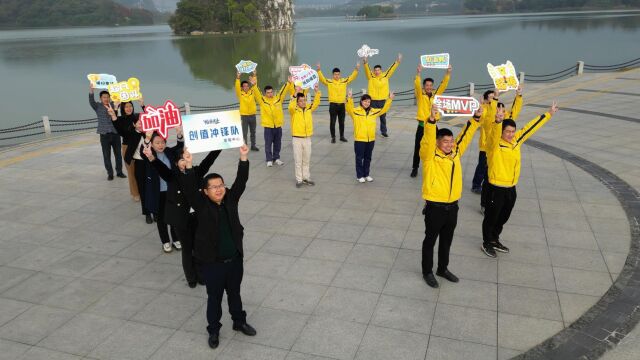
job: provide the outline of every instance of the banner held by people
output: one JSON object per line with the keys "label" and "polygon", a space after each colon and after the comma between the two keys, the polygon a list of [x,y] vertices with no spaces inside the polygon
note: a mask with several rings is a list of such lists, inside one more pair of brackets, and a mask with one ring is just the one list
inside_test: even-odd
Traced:
{"label": "banner held by people", "polygon": [[519,81],[514,65],[508,60],[505,64],[495,66],[490,63],[487,64],[487,68],[490,75],[496,87],[500,92],[504,92],[510,90],[516,90],[519,85]]}
{"label": "banner held by people", "polygon": [[241,60],[238,64],[234,65],[239,73],[251,73],[255,71],[258,65],[258,64],[250,60]]}
{"label": "banner held by people", "polygon": [[166,139],[168,134],[169,129],[182,126],[182,120],[180,110],[178,106],[170,100],[167,100],[163,106],[159,107],[155,107],[147,105],[143,114],[140,114],[140,119],[142,126],[143,132],[156,131],[162,138]]}
{"label": "banner held by people", "polygon": [[475,98],[471,97],[448,96],[436,95],[435,98],[435,103],[442,116],[473,116],[474,112],[479,109],[480,103]]}
{"label": "banner held by people", "polygon": [[186,115],[183,118],[183,129],[185,136],[185,144],[191,153],[209,152],[210,151],[237,148],[244,144],[240,114],[237,109],[232,111],[227,111]]}
{"label": "banner held by people", "polygon": [[449,53],[441,53],[437,54],[433,54],[423,55],[420,58],[421,64],[423,68],[447,69],[450,64],[450,57]]}
{"label": "banner held by people", "polygon": [[125,81],[120,82],[108,85],[108,90],[111,96],[111,100],[115,102],[126,102],[131,101],[138,100],[142,99],[142,94],[140,90],[140,82],[137,78],[133,77]]}

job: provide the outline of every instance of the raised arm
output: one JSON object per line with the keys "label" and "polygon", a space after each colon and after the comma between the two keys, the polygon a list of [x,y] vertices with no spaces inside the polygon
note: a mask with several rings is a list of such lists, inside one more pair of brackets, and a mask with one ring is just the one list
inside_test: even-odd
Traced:
{"label": "raised arm", "polygon": [[90,106],[95,110],[93,111],[97,110],[98,106],[98,104],[95,100],[94,95],[94,89],[93,84],[90,83],[89,92],[89,102]]}
{"label": "raised arm", "polygon": [[452,68],[453,67],[449,66],[441,82],[436,91],[436,95],[440,95],[444,93],[446,90],[448,86],[450,79],[451,72]]}
{"label": "raised arm", "polygon": [[402,59],[402,54],[398,54],[396,61],[391,65],[389,69],[385,72],[384,77],[391,78],[397,69]]}
{"label": "raised arm", "polygon": [[371,79],[372,77],[371,69],[370,68],[367,60],[366,61],[366,58],[363,59],[365,72],[367,79]]}
{"label": "raised arm", "polygon": [[420,65],[418,65],[418,68],[417,73],[414,80],[414,89],[415,97],[418,98],[421,96],[422,92],[421,73]]}
{"label": "raised arm", "polygon": [[480,121],[482,113],[482,108],[479,108],[475,113],[472,120],[467,121],[467,123],[463,129],[458,135],[456,139],[456,144],[457,150],[461,156],[464,154],[472,140],[474,135],[476,131],[480,125]]}
{"label": "raised arm", "polygon": [[515,97],[509,114],[508,117],[509,118],[513,119],[515,121],[519,117],[522,107],[523,101],[523,97],[520,90],[519,90]]}
{"label": "raised arm", "polygon": [[392,103],[395,96],[396,95],[392,92],[387,100],[386,102],[385,100],[385,105],[380,110],[378,114],[377,115],[379,116],[384,114],[388,112],[390,108]]}
{"label": "raised arm", "polygon": [[502,122],[504,118],[504,110],[499,108],[492,119],[488,119],[485,121],[491,121],[490,126],[490,131],[486,135],[486,152],[491,153],[499,147],[502,131]]}
{"label": "raised arm", "polygon": [[423,162],[428,162],[433,161],[435,156],[436,144],[436,115],[438,111],[436,106],[432,105],[431,114],[429,119],[425,122],[424,129],[424,133],[420,143],[420,157]]}
{"label": "raised arm", "polygon": [[241,86],[240,77],[240,73],[237,73],[237,76],[235,82],[235,86],[234,86],[236,95],[240,100],[241,92]]}
{"label": "raised arm", "polygon": [[319,68],[317,72],[318,74],[319,80],[322,84],[326,85],[328,84],[328,80],[326,79],[324,75],[320,69]]}
{"label": "raised arm", "polygon": [[352,92],[350,88],[348,91],[347,101],[345,107],[345,111],[353,118],[354,105],[352,96]]}
{"label": "raised arm", "polygon": [[356,66],[356,67],[351,74],[347,79],[346,83],[348,84],[352,82],[357,78],[359,70],[359,62]]}
{"label": "raised arm", "polygon": [[289,112],[292,118],[295,113],[295,111],[297,104],[297,100],[295,95],[292,95],[289,102],[288,107]]}
{"label": "raised arm", "polygon": [[237,202],[245,190],[249,175],[249,167],[248,154],[249,150],[246,144],[244,144],[239,148],[240,155],[240,159],[238,163],[238,168],[236,178],[229,192],[229,196],[231,196]]}
{"label": "raised arm", "polygon": [[197,178],[202,178],[209,172],[210,168],[213,164],[222,151],[220,150],[215,150],[217,151],[212,151],[207,154],[207,155],[201,162],[197,168],[196,175]]}
{"label": "raised arm", "polygon": [[525,127],[516,132],[514,138],[518,144],[523,143],[539,130],[544,124],[550,120],[553,115],[558,110],[557,103],[554,101],[549,111],[533,119],[526,124]]}
{"label": "raised arm", "polygon": [[311,110],[312,112],[316,110],[320,104],[321,99],[321,95],[322,95],[317,84],[316,84],[313,103],[310,108],[310,112]]}
{"label": "raised arm", "polygon": [[206,200],[199,191],[199,185],[202,178],[197,176],[195,170],[193,169],[192,156],[186,149],[183,156],[186,162],[186,171],[184,174],[180,174],[179,179],[180,184],[191,207],[197,211],[201,210],[206,204]]}

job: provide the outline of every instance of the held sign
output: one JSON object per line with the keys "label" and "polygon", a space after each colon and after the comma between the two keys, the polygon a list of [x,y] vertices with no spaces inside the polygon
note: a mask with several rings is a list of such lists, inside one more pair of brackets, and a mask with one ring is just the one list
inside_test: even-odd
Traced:
{"label": "held sign", "polygon": [[422,55],[420,58],[421,64],[423,68],[447,69],[450,64],[450,57],[449,53],[439,53],[441,54]]}
{"label": "held sign", "polygon": [[95,89],[101,89],[106,90],[110,84],[117,83],[116,76],[109,74],[88,74],[87,77]]}
{"label": "held sign", "polygon": [[474,112],[479,109],[480,103],[475,98],[471,97],[448,96],[436,95],[435,98],[435,102],[442,116],[473,116]]}
{"label": "held sign", "polygon": [[379,49],[374,49],[370,48],[367,44],[364,44],[357,52],[358,57],[363,58],[371,57],[371,56],[379,54]]}
{"label": "held sign", "polygon": [[228,111],[185,115],[183,118],[183,127],[185,139],[185,145],[191,153],[197,153],[241,147],[244,143],[240,113],[237,109],[232,111]]}
{"label": "held sign", "polygon": [[499,91],[504,92],[510,90],[516,90],[519,86],[519,80],[516,73],[514,66],[509,60],[504,64],[494,66],[490,63],[487,64],[487,69],[496,87]]}
{"label": "held sign", "polygon": [[235,66],[238,72],[243,73],[251,73],[257,69],[258,64],[250,60],[242,60],[237,64]]}
{"label": "held sign", "polygon": [[179,107],[174,104],[171,100],[167,100],[164,105],[160,107],[146,106],[144,113],[140,115],[140,119],[142,122],[142,128],[144,132],[151,131],[156,131],[162,138],[166,139],[170,128],[180,127],[182,125],[182,121]]}
{"label": "held sign", "polygon": [[142,94],[140,91],[140,81],[136,78],[132,77],[125,81],[112,84],[108,85],[108,90],[111,96],[111,100],[115,102],[126,102],[130,101],[139,100],[142,98]]}
{"label": "held sign", "polygon": [[290,66],[289,71],[293,78],[293,81],[295,85],[305,89],[313,88],[318,83],[319,79],[317,72],[310,67],[308,64],[303,64],[299,66]]}

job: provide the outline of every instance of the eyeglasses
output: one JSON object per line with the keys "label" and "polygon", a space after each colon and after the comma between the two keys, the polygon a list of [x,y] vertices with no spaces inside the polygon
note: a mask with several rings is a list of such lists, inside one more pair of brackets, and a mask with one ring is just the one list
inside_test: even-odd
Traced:
{"label": "eyeglasses", "polygon": [[223,184],[219,185],[212,185],[208,187],[207,188],[207,189],[212,190],[216,190],[224,188],[226,186]]}

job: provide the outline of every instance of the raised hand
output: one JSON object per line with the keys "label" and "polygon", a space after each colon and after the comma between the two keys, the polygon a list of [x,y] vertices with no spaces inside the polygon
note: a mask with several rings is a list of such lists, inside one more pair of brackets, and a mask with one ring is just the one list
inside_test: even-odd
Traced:
{"label": "raised hand", "polygon": [[317,92],[319,91],[319,83],[316,83],[314,86],[314,91]]}
{"label": "raised hand", "polygon": [[146,106],[145,105],[144,103],[144,99],[142,96],[138,101],[139,105],[142,107]]}
{"label": "raised hand", "polygon": [[353,92],[351,88],[349,88],[347,93],[347,97],[350,99],[352,98],[353,94]]}
{"label": "raised hand", "polygon": [[523,86],[521,83],[516,90],[517,95],[522,95],[523,87]]}
{"label": "raised hand", "polygon": [[182,158],[185,160],[187,169],[192,167],[192,160],[193,162],[192,154],[189,152],[187,147],[185,147],[183,151],[183,153]]}
{"label": "raised hand", "polygon": [[92,95],[94,92],[94,85],[90,80],[89,82],[89,91]]}
{"label": "raised hand", "polygon": [[447,74],[451,74],[452,70],[452,66],[450,64],[447,69]]}
{"label": "raised hand", "polygon": [[418,75],[421,74],[422,69],[422,65],[420,64],[419,63],[416,69]]}
{"label": "raised hand", "polygon": [[236,74],[236,79],[240,79],[241,73],[238,71]]}
{"label": "raised hand", "polygon": [[178,126],[180,127],[176,127],[176,131],[178,139],[179,138],[183,138],[183,130],[182,126]]}
{"label": "raised hand", "polygon": [[399,64],[402,60],[403,56],[400,52],[397,56],[396,62],[397,61]]}
{"label": "raised hand", "polygon": [[496,120],[495,118],[496,123],[500,123],[504,120],[505,112],[504,108],[501,107],[497,109],[496,116]]}
{"label": "raised hand", "polygon": [[393,100],[395,98],[395,94],[394,92],[390,92],[389,99]]}
{"label": "raised hand", "polygon": [[107,108],[107,112],[112,119],[115,117],[116,117],[115,111],[109,106],[105,107]]}
{"label": "raised hand", "polygon": [[143,150],[143,154],[146,156],[149,161],[154,161],[155,158],[154,157],[150,146],[145,146]]}
{"label": "raised hand", "polygon": [[437,113],[438,115],[439,110],[438,106],[434,103],[431,108],[431,111],[430,120],[436,121],[435,120],[437,117]]}
{"label": "raised hand", "polygon": [[474,119],[477,121],[479,121],[484,111],[482,106],[480,106],[474,113]]}
{"label": "raised hand", "polygon": [[257,84],[257,77],[253,76],[252,75],[249,79],[250,84],[253,86]]}
{"label": "raised hand", "polygon": [[359,70],[361,66],[359,62],[357,62],[355,67],[357,71],[358,70]]}
{"label": "raised hand", "polygon": [[321,66],[319,61],[317,64],[316,62],[316,68],[319,72],[321,70]]}
{"label": "raised hand", "polygon": [[243,144],[239,149],[240,154],[240,158],[242,161],[246,161],[248,159],[249,147],[245,144]]}
{"label": "raised hand", "polygon": [[553,101],[553,102],[549,111],[550,114],[553,115],[559,110],[558,106],[557,101]]}

